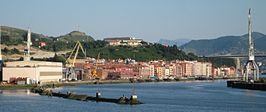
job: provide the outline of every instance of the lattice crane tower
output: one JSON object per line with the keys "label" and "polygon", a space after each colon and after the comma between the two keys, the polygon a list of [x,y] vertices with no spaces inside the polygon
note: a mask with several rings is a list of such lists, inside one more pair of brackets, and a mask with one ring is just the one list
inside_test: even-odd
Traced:
{"label": "lattice crane tower", "polygon": [[256,81],[254,80],[259,80],[259,68],[255,61],[254,50],[254,45],[252,37],[252,32],[251,17],[251,9],[249,9],[248,18],[248,43],[249,47],[248,52],[248,60],[245,66],[244,77],[243,75],[243,80],[247,82],[252,80]]}

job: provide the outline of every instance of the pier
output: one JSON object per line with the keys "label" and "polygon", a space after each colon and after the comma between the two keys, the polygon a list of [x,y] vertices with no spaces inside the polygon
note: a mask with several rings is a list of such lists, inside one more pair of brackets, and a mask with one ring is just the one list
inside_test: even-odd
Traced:
{"label": "pier", "polygon": [[255,83],[250,82],[240,81],[227,81],[227,87],[237,88],[242,89],[259,90],[261,90],[265,91],[266,89],[266,83],[258,82],[253,82]]}
{"label": "pier", "polygon": [[36,87],[31,89],[31,92],[41,94],[39,95],[43,95],[53,97],[59,97],[72,100],[85,101],[91,101],[102,102],[106,102],[120,104],[124,104],[135,105],[142,104],[142,102],[141,102],[135,98],[130,98],[130,99],[124,96],[121,97],[117,99],[113,98],[109,98],[99,97],[95,96],[97,97],[86,95],[78,94],[70,92],[66,93],[57,92],[53,92],[51,89],[47,88],[40,87]]}

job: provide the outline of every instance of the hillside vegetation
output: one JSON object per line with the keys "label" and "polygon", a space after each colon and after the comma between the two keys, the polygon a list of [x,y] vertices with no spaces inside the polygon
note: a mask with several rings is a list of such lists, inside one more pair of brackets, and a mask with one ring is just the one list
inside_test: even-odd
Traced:
{"label": "hillside vegetation", "polygon": [[[176,45],[170,46],[165,46],[161,44],[153,43],[142,42],[144,45],[135,47],[125,46],[110,46],[104,41],[99,40],[95,41],[91,36],[87,36],[85,33],[74,31],[68,34],[57,37],[50,37],[42,35],[43,34],[32,33],[32,37],[33,49],[40,49],[34,53],[47,52],[64,52],[69,51],[74,48],[76,41],[80,41],[86,51],[87,56],[96,58],[99,52],[101,54],[100,57],[106,59],[124,59],[129,58],[134,59],[138,61],[163,60],[191,60],[208,61],[207,59],[201,58],[201,59],[192,53],[186,53],[178,48]],[[18,46],[19,43],[25,45],[27,35],[27,31],[25,30],[14,28],[3,26],[2,29],[2,39],[3,39],[2,43],[7,45]],[[18,54],[23,56],[23,49],[18,49],[14,48],[10,49],[6,48],[2,48],[4,55]],[[58,61],[64,61],[67,56],[68,58],[68,53],[58,57],[58,55],[54,57],[46,57],[48,58],[43,57],[35,58],[39,60]],[[41,42],[46,42],[46,46],[41,47],[39,44]],[[78,58],[84,57],[80,53]]]}
{"label": "hillside vegetation", "polygon": [[[129,58],[134,59],[138,61],[159,60],[173,60],[177,59],[182,60],[194,60],[198,57],[191,53],[187,54],[181,50],[178,49],[176,45],[167,47],[160,44],[149,44],[143,41],[143,46],[134,47],[126,46],[109,46],[106,42],[98,40],[99,41],[95,41],[91,36],[87,36],[85,33],[77,31],[73,31],[68,34],[57,37],[50,37],[42,35],[43,34],[32,33],[32,37],[33,47],[38,48],[39,46],[39,42],[47,42],[46,46],[40,47],[41,50],[52,51],[56,52],[70,50],[74,47],[76,41],[80,41],[83,45],[87,53],[87,56],[96,57],[99,52],[102,58],[111,59],[122,59]],[[2,26],[2,43],[9,45],[25,44],[27,36],[27,31],[21,29],[4,26]],[[4,49],[5,53],[8,54],[8,51],[19,54],[17,49],[10,50]]]}
{"label": "hillside vegetation", "polygon": [[[186,44],[180,47],[183,50],[187,52],[192,52],[198,55],[204,56],[213,55],[217,55],[236,54],[247,54],[248,48],[248,35],[246,34],[247,35],[237,36],[227,36],[221,37],[214,39],[207,39],[197,40],[193,40]],[[265,47],[266,39],[266,35],[257,32],[253,32],[252,35],[254,42],[254,46],[256,50],[255,52],[258,53],[266,53],[266,45]]]}
{"label": "hillside vegetation", "polygon": [[[65,50],[72,49],[76,41],[89,42],[94,41],[94,39],[90,36],[89,36],[82,32],[77,31],[73,31],[68,34],[64,35],[58,37],[46,36],[45,35],[32,32],[31,35],[32,47],[36,48],[40,48],[41,50],[54,51],[61,51]],[[1,26],[1,43],[9,46],[12,45],[14,45],[25,44],[27,40],[27,30],[16,28],[5,26]],[[42,47],[40,47],[40,42],[45,42],[46,44],[46,46]],[[22,50],[24,49],[19,49]]]}
{"label": "hillside vegetation", "polygon": [[98,53],[101,53],[101,57],[107,59],[116,59],[120,58],[121,59],[129,58],[134,59],[138,61],[158,60],[177,60],[175,59],[184,60],[196,60],[197,58],[198,57],[191,53],[187,54],[184,52],[178,49],[177,46],[173,46],[167,47],[160,44],[148,44],[144,42],[143,41],[144,45],[142,46],[135,47],[125,46],[108,46],[106,42],[102,41],[96,41],[92,43],[84,43],[84,47],[85,47],[87,52],[87,56],[94,57],[96,57]]}

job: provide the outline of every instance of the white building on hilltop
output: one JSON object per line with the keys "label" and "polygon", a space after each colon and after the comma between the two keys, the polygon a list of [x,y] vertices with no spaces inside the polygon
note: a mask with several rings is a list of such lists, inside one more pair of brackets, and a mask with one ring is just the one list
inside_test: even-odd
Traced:
{"label": "white building on hilltop", "polygon": [[140,39],[136,39],[131,37],[113,37],[111,38],[104,38],[104,42],[105,41],[109,43],[109,45],[114,46],[122,45],[127,46],[135,46],[142,45],[142,43],[140,43],[144,40]]}

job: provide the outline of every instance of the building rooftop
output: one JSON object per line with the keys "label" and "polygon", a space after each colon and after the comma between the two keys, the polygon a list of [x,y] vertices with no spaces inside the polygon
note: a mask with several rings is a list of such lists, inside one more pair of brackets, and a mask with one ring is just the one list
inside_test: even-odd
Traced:
{"label": "building rooftop", "polygon": [[130,37],[113,37],[109,38],[104,38],[104,40],[132,40],[134,38]]}
{"label": "building rooftop", "polygon": [[41,61],[15,61],[13,62],[6,62],[5,65],[7,67],[32,67],[43,66],[47,66],[51,67],[52,66],[57,67],[61,67],[63,66],[61,62],[55,62]]}

